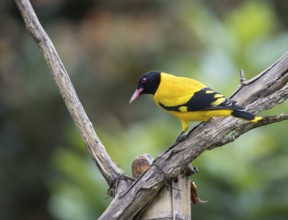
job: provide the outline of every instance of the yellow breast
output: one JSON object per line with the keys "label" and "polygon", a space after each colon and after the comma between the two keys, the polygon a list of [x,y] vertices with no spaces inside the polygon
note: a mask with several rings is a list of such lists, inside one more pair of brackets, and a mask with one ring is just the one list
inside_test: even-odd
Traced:
{"label": "yellow breast", "polygon": [[184,112],[168,111],[169,113],[178,118],[181,120],[188,121],[209,121],[212,117],[229,116],[231,115],[232,110],[206,110],[204,111],[198,111]]}

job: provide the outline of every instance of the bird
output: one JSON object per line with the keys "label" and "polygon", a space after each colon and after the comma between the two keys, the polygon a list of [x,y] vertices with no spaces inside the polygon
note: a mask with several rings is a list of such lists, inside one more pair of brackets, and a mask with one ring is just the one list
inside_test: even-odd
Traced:
{"label": "bird", "polygon": [[193,79],[185,77],[179,77],[168,73],[156,71],[150,71],[141,76],[136,89],[131,98],[129,103],[131,103],[141,95],[144,94],[152,94],[155,102],[158,106],[177,118],[181,121],[182,129],[175,142],[177,142],[185,138],[185,132],[188,130],[189,126],[188,122],[193,121],[202,121],[206,122],[211,120],[212,117],[231,116],[255,123],[261,120],[263,118],[247,111],[244,106],[238,105],[236,101],[230,99],[199,82]]}

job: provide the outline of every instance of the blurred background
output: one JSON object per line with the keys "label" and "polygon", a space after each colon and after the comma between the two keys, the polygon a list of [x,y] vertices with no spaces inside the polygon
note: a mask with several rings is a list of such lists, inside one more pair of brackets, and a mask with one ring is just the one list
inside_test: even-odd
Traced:
{"label": "blurred background", "polygon": [[[197,79],[229,97],[239,84],[239,70],[243,69],[248,79],[258,74],[280,58],[288,50],[288,2],[279,0],[246,1],[242,0],[197,1],[127,0],[122,1],[86,0],[35,0],[31,1],[42,24],[53,42],[65,65],[81,101],[97,132],[114,161],[129,174],[132,159],[147,152],[155,158],[173,143],[182,128],[179,121],[161,110],[153,103],[152,96],[143,96],[132,104],[128,104],[140,75],[149,70],[159,70]],[[13,1],[0,1],[0,218],[5,220],[24,219],[90,220],[98,218],[112,200],[107,195],[108,186],[92,161],[75,127],[38,48],[28,33]],[[192,163],[199,168],[200,173],[192,177],[198,187],[200,197],[209,203],[192,206],[193,219],[227,220],[232,219],[288,219],[288,171],[287,121],[252,130],[232,143],[203,154]],[[288,111],[287,102],[260,114],[269,115]]]}

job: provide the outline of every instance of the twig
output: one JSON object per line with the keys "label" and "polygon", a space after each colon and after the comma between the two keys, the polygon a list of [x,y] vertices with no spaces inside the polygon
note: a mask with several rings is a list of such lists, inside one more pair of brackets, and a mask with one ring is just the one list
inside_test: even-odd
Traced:
{"label": "twig", "polygon": [[263,118],[262,120],[255,124],[249,123],[243,124],[235,129],[231,135],[230,134],[220,140],[219,145],[220,146],[222,146],[228,143],[232,142],[238,138],[238,137],[252,129],[263,126],[278,122],[285,120],[288,120],[288,113],[281,113],[280,115],[274,116],[268,116]]}
{"label": "twig", "polygon": [[240,82],[241,86],[242,86],[246,85],[245,80],[246,82],[245,75],[245,74],[243,70],[241,68],[240,73]]}

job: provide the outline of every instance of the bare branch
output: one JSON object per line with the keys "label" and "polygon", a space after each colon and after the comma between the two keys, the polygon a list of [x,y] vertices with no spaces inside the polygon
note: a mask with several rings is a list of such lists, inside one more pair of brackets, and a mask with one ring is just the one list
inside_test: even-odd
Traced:
{"label": "bare branch", "polygon": [[104,177],[110,186],[120,175],[124,173],[111,159],[107,153],[105,148],[96,134],[91,123],[82,106],[64,66],[57,53],[56,49],[41,25],[29,1],[27,0],[15,0],[18,7],[25,22],[27,30],[32,36],[39,47],[50,69],[54,79],[58,87],[66,105],[82,137],[92,158],[95,162]]}
{"label": "bare branch", "polygon": [[284,120],[288,120],[288,113],[282,113],[282,114],[275,116],[270,116],[263,118],[264,119],[259,122],[260,123],[254,124],[249,123],[243,124],[235,129],[236,130],[232,132],[232,134],[225,137],[219,142],[219,146],[222,146],[228,143],[232,142],[237,138],[248,131],[254,129],[254,128],[263,126],[274,123],[279,122]]}

